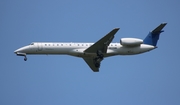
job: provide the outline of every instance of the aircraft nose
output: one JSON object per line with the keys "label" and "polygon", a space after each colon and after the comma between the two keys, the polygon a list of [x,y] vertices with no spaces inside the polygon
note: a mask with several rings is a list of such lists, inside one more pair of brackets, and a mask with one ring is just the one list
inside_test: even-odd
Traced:
{"label": "aircraft nose", "polygon": [[18,50],[15,50],[14,53],[17,54]]}
{"label": "aircraft nose", "polygon": [[14,51],[15,54],[19,53],[17,52],[22,52],[24,48],[22,48],[24,47],[20,48]]}
{"label": "aircraft nose", "polygon": [[15,54],[19,53],[17,52],[26,53],[26,50],[28,50],[29,46],[24,46],[26,47],[22,47],[14,51]]}

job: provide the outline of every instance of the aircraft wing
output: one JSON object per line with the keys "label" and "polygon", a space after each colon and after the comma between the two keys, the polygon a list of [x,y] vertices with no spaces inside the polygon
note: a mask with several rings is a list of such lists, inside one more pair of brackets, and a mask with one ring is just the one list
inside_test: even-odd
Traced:
{"label": "aircraft wing", "polygon": [[100,50],[103,52],[101,53],[106,53],[107,52],[107,48],[112,41],[114,37],[114,36],[119,29],[120,28],[116,28],[114,29],[102,38],[91,46],[84,51],[84,52],[89,53],[95,53],[98,51],[96,50]]}
{"label": "aircraft wing", "polygon": [[88,65],[94,72],[99,72],[99,68],[95,67],[94,62],[94,58],[86,57],[88,58],[83,58],[84,60]]}
{"label": "aircraft wing", "polygon": [[[119,29],[120,28],[116,28],[114,29],[98,41],[84,51],[86,53],[97,53],[98,50],[99,52],[99,49],[102,53],[106,53],[107,52],[107,48],[112,41],[114,37],[114,36]],[[96,60],[95,62],[95,58],[97,58],[97,56],[95,57],[85,57],[83,58],[90,68],[95,72],[99,72],[99,67],[96,67],[95,64]],[[100,64],[102,60],[98,61],[99,62],[99,66]]]}

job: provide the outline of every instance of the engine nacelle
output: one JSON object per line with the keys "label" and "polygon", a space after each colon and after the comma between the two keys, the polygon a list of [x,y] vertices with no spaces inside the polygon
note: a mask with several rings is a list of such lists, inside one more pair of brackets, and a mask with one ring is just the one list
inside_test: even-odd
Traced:
{"label": "engine nacelle", "polygon": [[143,43],[143,40],[142,39],[134,38],[121,38],[120,40],[120,44],[124,46],[128,46],[133,47],[134,46],[138,46]]}

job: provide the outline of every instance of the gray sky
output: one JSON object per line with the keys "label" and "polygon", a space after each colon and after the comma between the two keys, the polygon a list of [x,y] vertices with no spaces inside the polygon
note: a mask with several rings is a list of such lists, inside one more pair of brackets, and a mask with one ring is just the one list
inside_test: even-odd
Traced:
{"label": "gray sky", "polygon": [[[180,2],[177,0],[164,0],[148,1],[140,0],[136,1],[132,0],[94,0],[89,1],[79,0],[64,0],[66,1],[58,0],[1,0],[0,7],[0,40],[1,49],[0,53],[1,57],[0,62],[0,105],[58,105],[56,104],[68,105],[72,104],[77,105],[108,105],[112,104],[117,105],[121,104],[130,105],[180,105],[180,67],[179,62],[180,56],[179,41],[180,37],[179,33],[180,15]],[[55,56],[51,55],[40,55],[28,56],[28,61],[24,62],[22,57],[16,56],[13,52],[18,48],[29,44],[32,42],[36,42],[40,41],[44,42],[95,42],[114,28],[120,27],[113,41],[119,43],[120,38],[126,37],[145,38],[149,31],[150,31],[157,27],[161,22],[166,22],[168,23],[160,37],[158,44],[158,48],[150,52],[138,55],[130,56],[117,56],[105,59],[101,65],[100,72],[94,73],[82,59],[64,55],[59,55]]]}

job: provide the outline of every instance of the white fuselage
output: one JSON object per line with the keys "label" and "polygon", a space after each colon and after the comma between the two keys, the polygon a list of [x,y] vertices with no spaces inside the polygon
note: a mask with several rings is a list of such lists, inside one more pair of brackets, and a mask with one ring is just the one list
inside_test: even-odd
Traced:
{"label": "white fuselage", "polygon": [[107,34],[96,42],[94,43],[75,43],[51,42],[37,42],[31,43],[31,44],[20,48],[14,51],[15,54],[19,56],[24,56],[24,61],[27,61],[27,56],[25,55],[36,54],[43,54],[47,55],[52,54],[62,54],[74,56],[83,58],[83,59],[94,72],[98,72],[100,67],[101,61],[106,57],[108,57],[118,55],[133,55],[143,53],[152,50],[156,48],[157,42],[159,38],[160,33],[163,32],[162,30],[166,23],[162,23],[156,28],[148,34],[144,40],[136,38],[122,38],[120,39],[120,43],[111,43],[114,38],[115,35],[120,28],[115,28],[112,30]]}
{"label": "white fuselage", "polygon": [[[50,42],[34,42],[36,43],[31,43],[31,44],[18,49],[15,52],[16,54],[21,53],[23,53],[27,55],[30,54],[64,54],[79,57],[91,57],[96,56],[96,53],[84,53],[84,49],[85,50],[95,43],[62,43],[56,42],[58,43]],[[107,53],[104,53],[104,57],[107,57],[117,55],[131,55],[143,53],[151,50],[157,47],[154,46],[145,44],[141,44],[140,46],[130,47],[123,46],[119,43],[110,43],[109,47],[108,45]]]}

